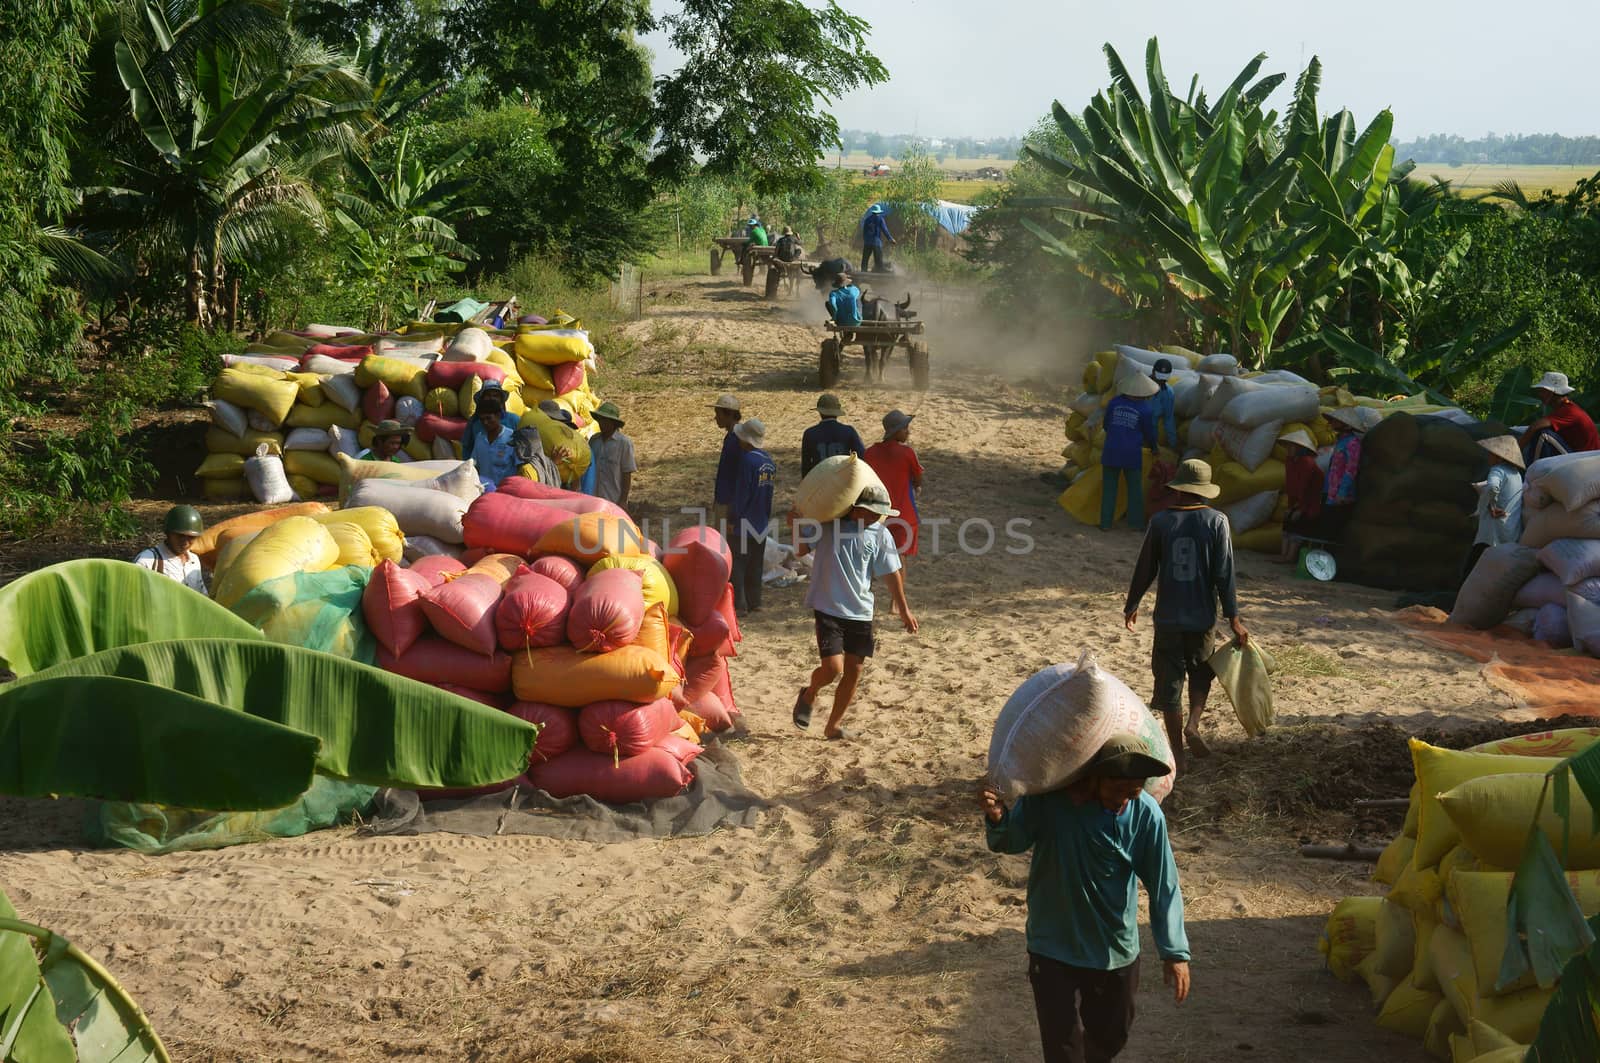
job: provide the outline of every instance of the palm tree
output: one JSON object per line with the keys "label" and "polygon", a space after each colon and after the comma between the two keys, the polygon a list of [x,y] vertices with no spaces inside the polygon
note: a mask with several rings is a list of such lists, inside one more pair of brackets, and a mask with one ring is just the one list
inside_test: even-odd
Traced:
{"label": "palm tree", "polygon": [[267,0],[177,0],[164,6],[151,0],[139,0],[123,20],[123,32],[114,49],[117,73],[138,131],[138,157],[121,161],[121,185],[92,190],[91,202],[106,225],[121,230],[144,256],[177,258],[184,263],[186,319],[199,327],[215,323],[228,262],[246,261],[287,210],[320,219],[322,209],[311,178],[356,141],[372,102],[372,90],[347,58],[299,36]]}

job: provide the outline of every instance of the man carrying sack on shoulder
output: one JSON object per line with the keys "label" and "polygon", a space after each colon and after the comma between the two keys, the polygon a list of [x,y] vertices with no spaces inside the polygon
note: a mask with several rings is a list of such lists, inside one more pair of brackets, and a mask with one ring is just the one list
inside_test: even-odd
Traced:
{"label": "man carrying sack on shoulder", "polygon": [[1184,1004],[1190,990],[1189,953],[1178,874],[1160,806],[1144,790],[1145,780],[1170,773],[1137,735],[1113,734],[1096,754],[1080,780],[1059,790],[1022,797],[1009,809],[991,788],[981,794],[989,850],[1010,855],[1033,850],[1028,883],[1027,940],[1029,967],[1045,1063],[1100,1063],[1114,1059],[1125,1046],[1134,1020],[1140,956],[1137,879],[1148,893],[1151,929],[1177,1004]]}

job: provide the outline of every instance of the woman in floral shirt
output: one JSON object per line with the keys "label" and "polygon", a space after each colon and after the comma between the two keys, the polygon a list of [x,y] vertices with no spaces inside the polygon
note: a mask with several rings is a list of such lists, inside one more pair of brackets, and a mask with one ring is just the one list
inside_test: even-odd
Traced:
{"label": "woman in floral shirt", "polygon": [[[1325,478],[1325,505],[1330,508],[1351,507],[1356,500],[1356,486],[1361,456],[1361,437],[1365,430],[1365,412],[1360,406],[1326,410],[1324,416],[1338,432]],[[1342,508],[1342,514],[1348,514],[1349,508]]]}

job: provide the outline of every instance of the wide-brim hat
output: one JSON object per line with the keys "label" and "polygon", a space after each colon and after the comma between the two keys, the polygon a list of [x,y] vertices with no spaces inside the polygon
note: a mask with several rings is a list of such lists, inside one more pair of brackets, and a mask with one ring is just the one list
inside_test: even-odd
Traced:
{"label": "wide-brim hat", "polygon": [[881,204],[873,204],[869,209],[869,214],[883,214],[884,210]]}
{"label": "wide-brim hat", "polygon": [[1534,391],[1548,391],[1559,396],[1571,395],[1575,389],[1570,386],[1568,378],[1565,374],[1551,371],[1545,373],[1533,387]]}
{"label": "wide-brim hat", "polygon": [[882,418],[882,424],[886,440],[900,431],[909,427],[914,419],[914,415],[909,415],[899,410],[892,410]]}
{"label": "wide-brim hat", "polygon": [[1094,776],[1119,779],[1144,779],[1169,775],[1172,770],[1167,764],[1154,756],[1144,740],[1131,733],[1118,733],[1112,735],[1105,741],[1088,766],[1088,773]]}
{"label": "wide-brim hat", "polygon": [[853,505],[870,511],[883,517],[893,517],[899,515],[899,511],[892,506],[892,502],[886,490],[877,484],[870,484],[863,488]]}
{"label": "wide-brim hat", "polygon": [[386,419],[381,421],[375,426],[372,437],[374,442],[381,438],[389,436],[401,436],[401,446],[406,446],[410,442],[411,431],[399,421],[391,419]]}
{"label": "wide-brim hat", "polygon": [[1278,438],[1280,442],[1295,444],[1311,451],[1317,451],[1317,445],[1309,433],[1303,429],[1296,429],[1281,434]]}
{"label": "wide-brim hat", "polygon": [[761,447],[764,443],[766,432],[764,424],[760,419],[752,418],[735,426],[732,430],[737,438],[757,448]]}
{"label": "wide-brim hat", "polygon": [[619,408],[609,400],[602,403],[592,411],[592,416],[596,419],[604,419],[615,423],[620,426],[626,424]]}
{"label": "wide-brim hat", "polygon": [[711,406],[712,409],[723,410],[736,413],[741,412],[742,408],[741,403],[737,396],[730,394],[722,394]]}
{"label": "wide-brim hat", "polygon": [[834,393],[824,393],[818,399],[816,406],[818,413],[828,416],[841,416],[844,411],[840,399]]}
{"label": "wide-brim hat", "polygon": [[1118,386],[1119,393],[1125,396],[1135,398],[1149,398],[1159,393],[1159,385],[1147,375],[1141,372],[1129,372],[1120,382]]}
{"label": "wide-brim hat", "polygon": [[1363,412],[1363,407],[1350,406],[1323,409],[1322,415],[1325,419],[1342,424],[1360,431],[1365,431],[1367,426],[1366,418]]}
{"label": "wide-brim hat", "polygon": [[1502,435],[1478,440],[1478,445],[1493,455],[1514,465],[1519,469],[1525,468],[1525,461],[1514,437],[1507,435]]}
{"label": "wide-brim hat", "polygon": [[558,422],[575,428],[576,424],[571,412],[553,400],[547,399],[541,401],[538,405],[538,410],[547,417]]}
{"label": "wide-brim hat", "polygon": [[1221,488],[1212,481],[1212,468],[1206,461],[1198,459],[1189,459],[1180,463],[1174,478],[1166,485],[1172,490],[1192,494],[1205,499],[1215,499],[1221,492]]}

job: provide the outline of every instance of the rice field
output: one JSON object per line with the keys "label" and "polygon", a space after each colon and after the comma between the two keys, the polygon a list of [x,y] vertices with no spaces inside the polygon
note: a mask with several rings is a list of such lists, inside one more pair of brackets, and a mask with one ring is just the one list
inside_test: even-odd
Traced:
{"label": "rice field", "polygon": [[1418,165],[1414,175],[1420,178],[1447,180],[1457,192],[1478,192],[1490,190],[1505,181],[1516,181],[1530,196],[1548,188],[1558,193],[1568,191],[1579,181],[1600,171],[1600,164],[1583,166],[1476,164],[1453,165],[1428,163]]}

